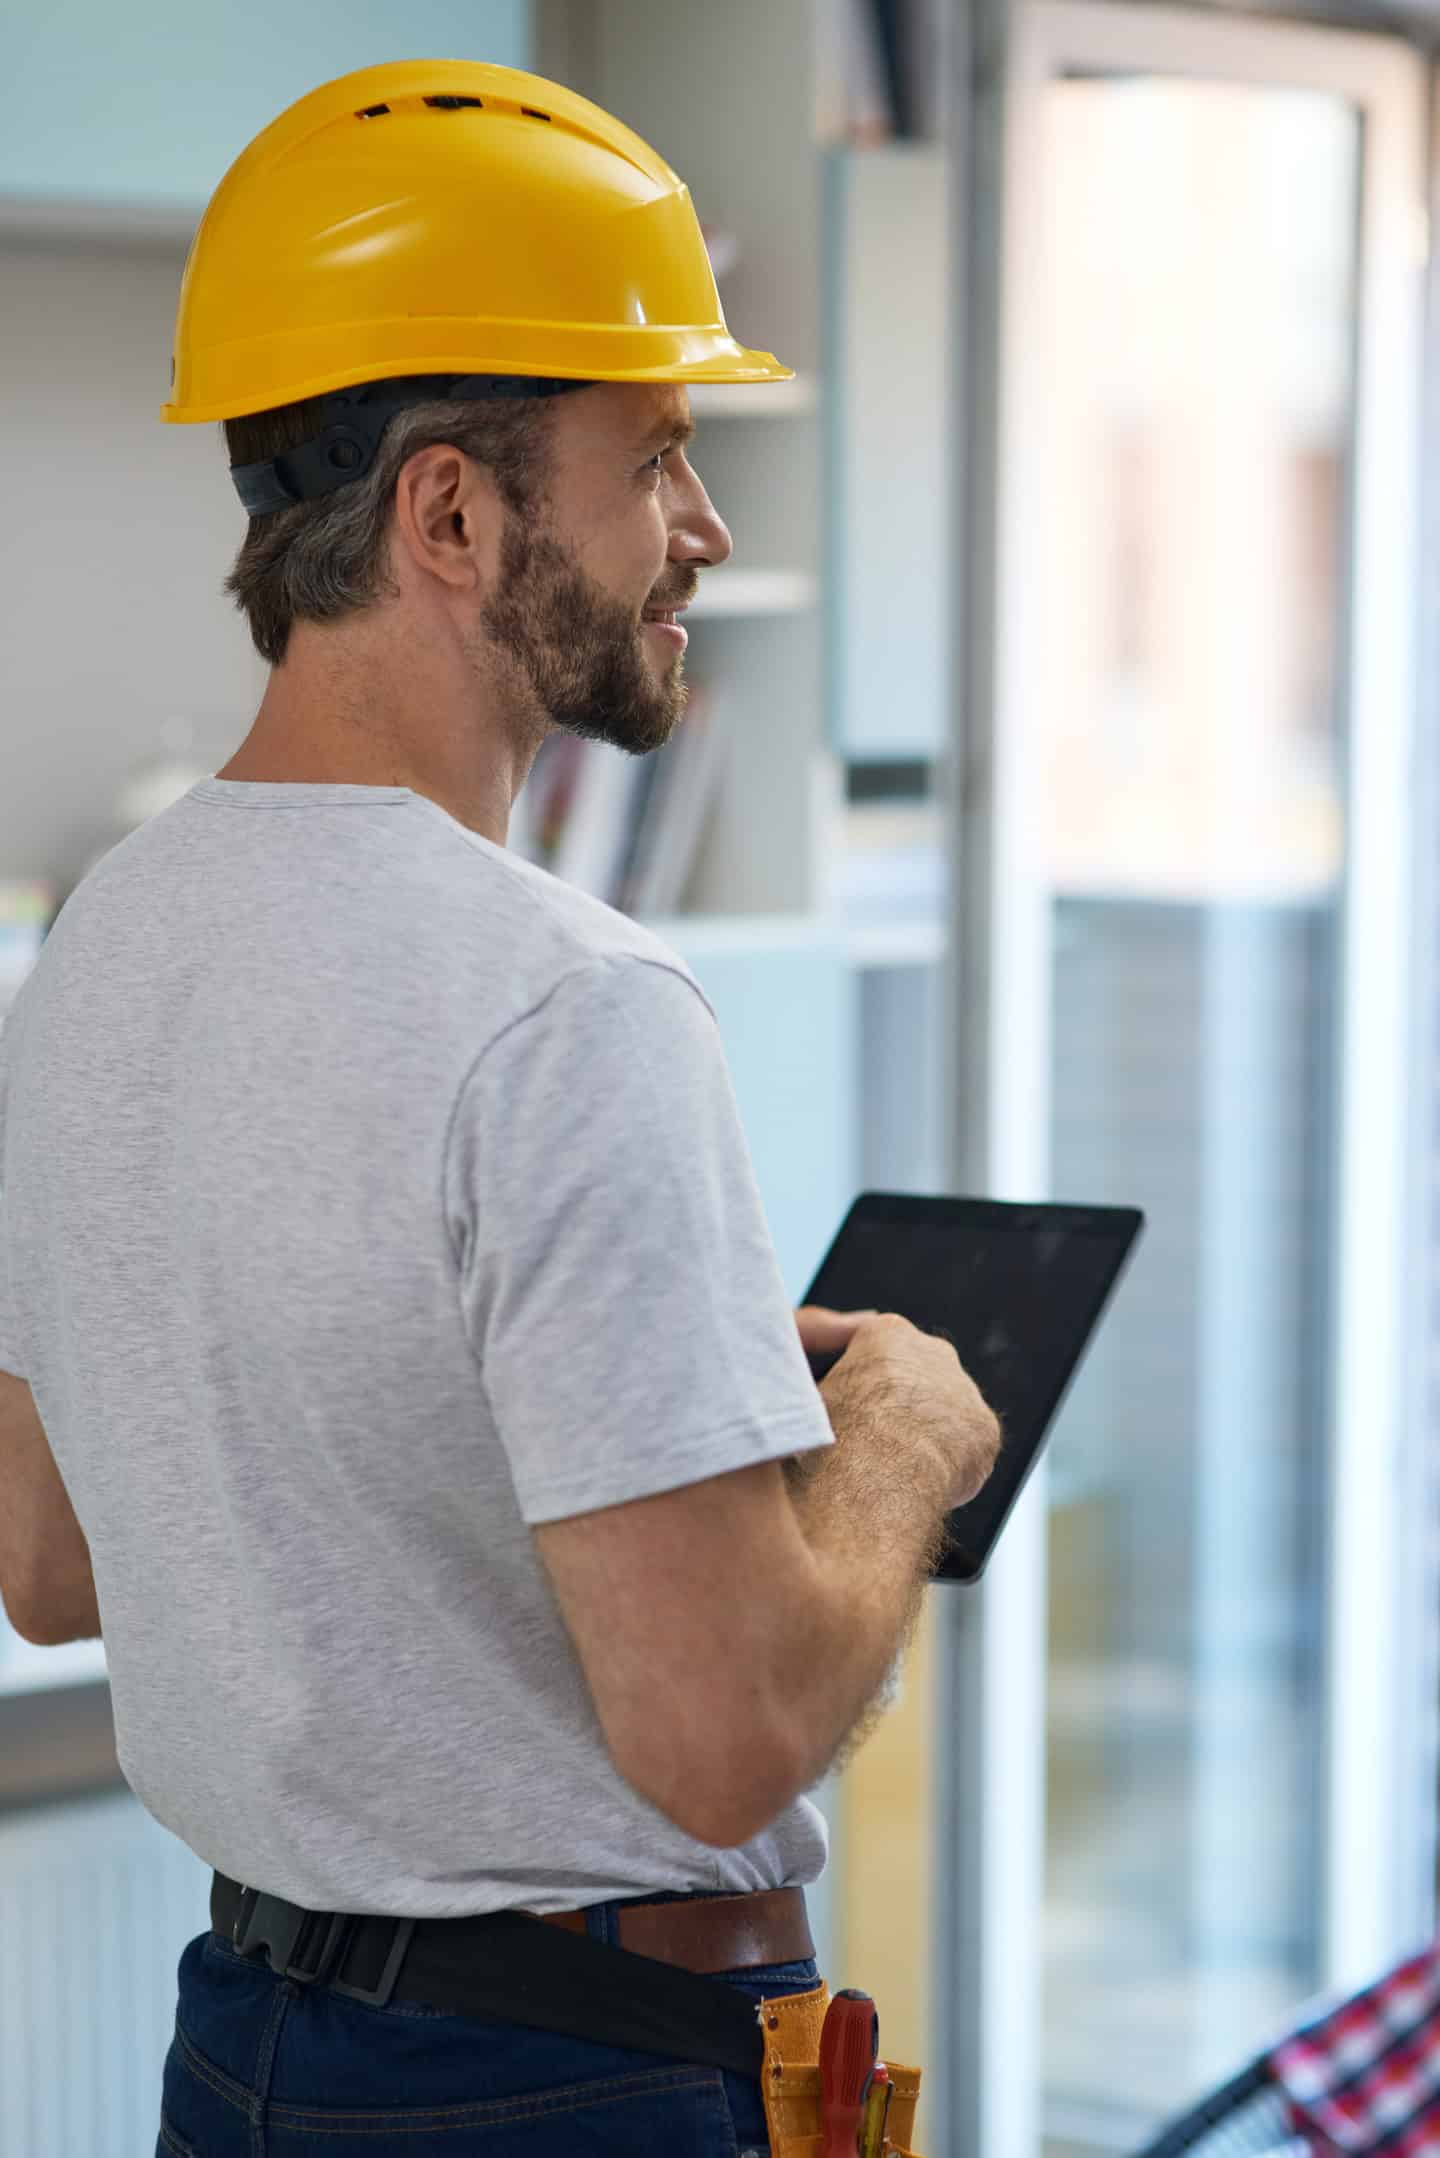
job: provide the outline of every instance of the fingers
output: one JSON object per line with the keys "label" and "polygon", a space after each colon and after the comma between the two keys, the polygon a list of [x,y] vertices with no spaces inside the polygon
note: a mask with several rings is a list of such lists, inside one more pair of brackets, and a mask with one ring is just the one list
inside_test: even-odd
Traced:
{"label": "fingers", "polygon": [[796,1319],[802,1342],[807,1352],[821,1353],[846,1348],[863,1319],[876,1314],[868,1311],[841,1313],[817,1306],[802,1306],[796,1310]]}

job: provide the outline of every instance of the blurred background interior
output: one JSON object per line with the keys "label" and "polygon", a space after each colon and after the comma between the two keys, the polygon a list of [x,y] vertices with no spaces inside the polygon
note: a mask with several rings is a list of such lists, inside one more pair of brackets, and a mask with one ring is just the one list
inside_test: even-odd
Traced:
{"label": "blurred background interior", "polygon": [[[1432,1481],[1440,1336],[1436,718],[1437,340],[1430,253],[1437,8],[1166,8],[1115,0],[500,0],[69,1],[0,26],[9,96],[0,150],[0,607],[0,1009],[22,980],[65,896],[110,844],[227,760],[250,725],[264,673],[219,586],[241,532],[218,432],[160,426],[179,276],[203,202],[244,142],[304,90],[368,62],[434,53],[529,66],[594,98],[649,139],[691,184],[733,331],[798,367],[793,385],[695,392],[696,462],[737,543],[691,612],[692,725],[647,768],[595,744],[548,744],[515,815],[514,845],[660,927],[714,998],[787,1284],[797,1301],[856,1190],[962,1191],[1143,1205],[1150,1230],[984,1587],[936,1590],[886,1721],[846,1774],[821,1788],[835,1859],[813,1902],[827,1977],[878,1997],[884,2050],[928,2065],[918,2142],[937,2158],[1078,2158],[1126,2150],[1329,1990],[1360,1982],[1434,1935],[1440,1552]],[[115,1768],[101,1643],[32,1649],[0,1624],[0,2151],[8,2158],[133,2158],[153,2137],[180,1947],[207,1924],[208,1869],[144,1815]]]}

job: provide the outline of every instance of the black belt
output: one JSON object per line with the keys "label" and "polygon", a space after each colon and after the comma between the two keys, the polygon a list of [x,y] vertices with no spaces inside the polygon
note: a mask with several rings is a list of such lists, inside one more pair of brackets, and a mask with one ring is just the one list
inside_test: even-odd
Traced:
{"label": "black belt", "polygon": [[212,1925],[243,1958],[265,1953],[271,1970],[301,1985],[317,1984],[370,2005],[384,2008],[392,1999],[713,2066],[758,2080],[764,2059],[758,2004],[733,1985],[554,1926],[527,1912],[507,1911],[475,1917],[415,1919],[311,1912],[216,1873],[209,1901]]}

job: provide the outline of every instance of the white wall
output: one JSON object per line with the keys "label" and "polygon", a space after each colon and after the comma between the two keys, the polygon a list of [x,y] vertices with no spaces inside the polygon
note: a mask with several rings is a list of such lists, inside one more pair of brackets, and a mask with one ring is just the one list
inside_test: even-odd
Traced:
{"label": "white wall", "polygon": [[164,426],[157,413],[168,392],[169,358],[184,251],[183,244],[96,242],[44,248],[0,241],[0,474],[0,876],[71,881],[107,833],[109,807],[130,767],[158,746],[160,725],[170,715],[189,715],[217,749],[214,770],[248,729],[265,677],[242,620],[218,590],[245,529],[218,426]]}

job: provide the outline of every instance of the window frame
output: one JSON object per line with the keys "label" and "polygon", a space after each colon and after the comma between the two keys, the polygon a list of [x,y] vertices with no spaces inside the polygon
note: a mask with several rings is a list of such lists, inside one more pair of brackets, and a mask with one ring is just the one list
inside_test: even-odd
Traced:
{"label": "window frame", "polygon": [[[965,550],[956,613],[952,932],[945,978],[950,1187],[1024,1199],[1048,1193],[1049,901],[1027,795],[1033,595],[1025,577],[1028,509],[1045,474],[1044,370],[1033,231],[1041,95],[1056,77],[1116,70],[1320,90],[1344,97],[1361,113],[1361,193],[1353,463],[1343,652],[1349,749],[1347,899],[1342,935],[1337,1241],[1322,1810],[1325,1987],[1352,1987],[1427,1936],[1435,1914],[1436,1588],[1429,1311],[1435,1303],[1437,966],[1437,879],[1423,842],[1440,824],[1433,723],[1440,717],[1440,661],[1419,662],[1421,568],[1439,594],[1433,482],[1420,497],[1423,377],[1427,443],[1440,450],[1422,315],[1429,283],[1431,351],[1439,328],[1428,271],[1431,74],[1423,55],[1398,37],[1198,10],[1087,0],[983,0],[953,55],[956,409],[964,416],[952,474]],[[945,1597],[937,1710],[950,1734],[941,1771],[934,2037],[940,2119],[952,2158],[1033,2158],[1044,2132],[1040,1946],[1044,1919],[1046,1482],[1033,1478],[983,1584]],[[1428,598],[1426,655],[1435,653],[1438,601]],[[1392,1474],[1374,1475],[1379,1427]]]}

